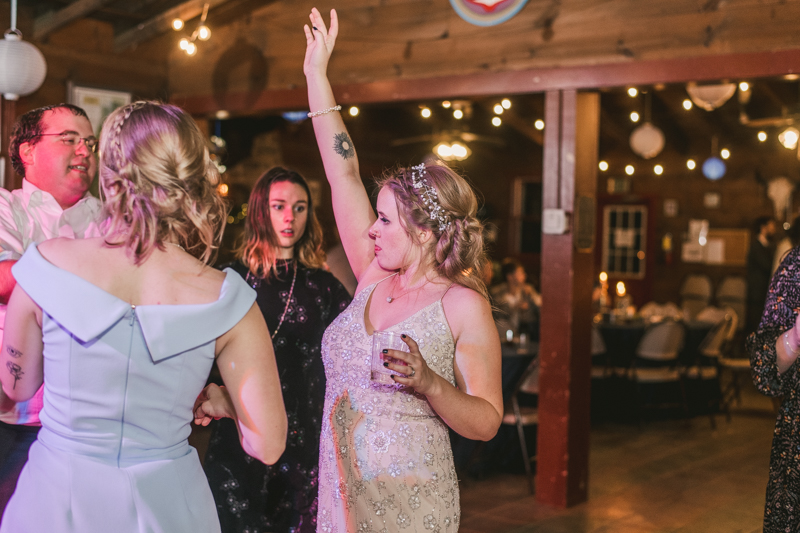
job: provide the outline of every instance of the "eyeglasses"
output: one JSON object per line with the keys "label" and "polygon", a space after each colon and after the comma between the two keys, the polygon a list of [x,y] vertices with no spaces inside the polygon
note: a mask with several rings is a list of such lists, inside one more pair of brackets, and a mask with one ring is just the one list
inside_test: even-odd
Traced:
{"label": "eyeglasses", "polygon": [[98,141],[94,136],[84,138],[74,132],[63,132],[61,133],[42,134],[39,136],[59,136],[62,143],[68,146],[77,146],[82,142],[92,153],[96,153],[98,148]]}

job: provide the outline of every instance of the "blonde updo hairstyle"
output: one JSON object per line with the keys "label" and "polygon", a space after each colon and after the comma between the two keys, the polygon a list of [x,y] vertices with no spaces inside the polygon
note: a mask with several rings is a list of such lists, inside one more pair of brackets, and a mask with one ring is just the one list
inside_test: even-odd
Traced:
{"label": "blonde updo hairstyle", "polygon": [[103,228],[106,242],[111,245],[124,245],[134,253],[136,265],[144,261],[155,248],[165,250],[165,243],[175,243],[205,263],[209,263],[218,248],[225,225],[226,207],[216,189],[220,176],[210,157],[203,135],[194,121],[187,113],[176,106],[154,102],[141,101],[116,109],[104,122],[100,142],[100,185],[106,217]]}
{"label": "blonde updo hairstyle", "polygon": [[486,259],[483,240],[483,226],[477,217],[478,202],[474,191],[464,178],[440,161],[426,165],[422,178],[427,179],[427,185],[435,189],[439,204],[443,209],[443,214],[449,217],[449,225],[440,231],[440,221],[430,217],[431,208],[425,204],[421,188],[414,188],[412,174],[417,171],[409,167],[402,167],[387,173],[376,182],[379,187],[388,189],[394,194],[401,223],[414,244],[421,245],[416,233],[409,230],[415,228],[432,231],[433,238],[427,245],[432,253],[434,267],[438,274],[453,282],[474,290],[488,299],[488,292],[480,274]]}

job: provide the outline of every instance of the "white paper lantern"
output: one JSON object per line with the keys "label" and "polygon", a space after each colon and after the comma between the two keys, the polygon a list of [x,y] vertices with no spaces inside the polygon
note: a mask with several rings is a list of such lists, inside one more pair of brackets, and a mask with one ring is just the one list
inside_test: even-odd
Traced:
{"label": "white paper lantern", "polygon": [[44,81],[47,71],[46,61],[42,53],[32,44],[22,40],[20,32],[14,30],[10,30],[5,33],[5,40],[0,41],[0,91],[7,100],[17,100],[20,96],[24,96],[37,91]]}
{"label": "white paper lantern", "polygon": [[729,100],[735,92],[737,87],[736,83],[727,83],[708,85],[698,85],[693,82],[689,82],[686,87],[686,90],[694,104],[707,111],[711,111],[721,106]]}
{"label": "white paper lantern", "polygon": [[632,150],[638,155],[645,159],[650,159],[656,156],[663,150],[665,142],[664,136],[661,130],[648,122],[643,124],[634,130],[631,135],[629,141]]}

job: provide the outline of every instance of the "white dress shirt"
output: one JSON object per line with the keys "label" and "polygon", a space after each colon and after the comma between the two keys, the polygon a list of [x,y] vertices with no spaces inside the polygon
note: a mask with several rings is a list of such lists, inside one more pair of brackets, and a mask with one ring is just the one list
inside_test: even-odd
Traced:
{"label": "white dress shirt", "polygon": [[[101,235],[99,226],[102,208],[101,202],[89,194],[64,211],[51,194],[38,188],[27,180],[23,180],[22,188],[11,191],[0,188],[0,261],[18,260],[31,244],[58,237],[75,238],[87,238]],[[30,401],[17,403],[14,410],[5,412],[0,411],[0,421],[11,424],[39,425],[39,412],[42,406],[42,387]],[[0,344],[2,340],[7,305],[0,303]]]}

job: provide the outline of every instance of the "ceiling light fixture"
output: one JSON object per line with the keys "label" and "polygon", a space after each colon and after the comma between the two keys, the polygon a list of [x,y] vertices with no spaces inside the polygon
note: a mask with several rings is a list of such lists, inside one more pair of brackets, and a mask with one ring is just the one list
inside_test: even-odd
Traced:
{"label": "ceiling light fixture", "polygon": [[693,103],[707,111],[711,111],[723,105],[732,97],[736,90],[737,86],[733,83],[727,83],[708,85],[698,85],[693,82],[689,82],[685,88]]}
{"label": "ceiling light fixture", "polygon": [[[197,47],[195,42],[198,39],[206,42],[211,36],[211,31],[205,23],[207,18],[209,8],[209,4],[205,2],[199,24],[189,38],[181,38],[179,42],[179,48],[191,56],[197,52]],[[177,18],[172,21],[172,28],[177,31],[181,30],[184,26],[184,22],[179,18]]]}
{"label": "ceiling light fixture", "polygon": [[433,148],[434,153],[438,155],[442,159],[446,161],[462,161],[468,158],[471,154],[471,150],[465,145],[458,142],[449,143],[447,142],[441,142]]}

